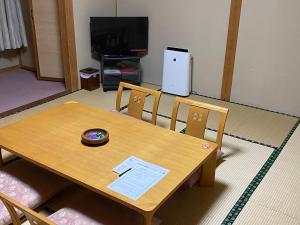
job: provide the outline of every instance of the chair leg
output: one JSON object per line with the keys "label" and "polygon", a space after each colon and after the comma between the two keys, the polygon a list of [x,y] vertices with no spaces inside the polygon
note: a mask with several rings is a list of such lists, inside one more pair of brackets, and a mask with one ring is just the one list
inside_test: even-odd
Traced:
{"label": "chair leg", "polygon": [[4,206],[5,206],[9,213],[11,217],[12,223],[14,225],[21,225],[21,223],[17,214],[14,207],[7,203],[8,202],[3,201]]}

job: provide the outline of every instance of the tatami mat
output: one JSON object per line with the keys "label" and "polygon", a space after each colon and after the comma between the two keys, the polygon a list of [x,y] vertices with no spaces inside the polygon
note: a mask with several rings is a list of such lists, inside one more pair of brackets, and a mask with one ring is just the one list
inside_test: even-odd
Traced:
{"label": "tatami mat", "polygon": [[[195,187],[191,189],[179,191],[159,209],[157,214],[163,221],[163,225],[189,225],[212,224],[221,224],[225,217],[254,177],[271,154],[273,149],[245,141],[240,140],[229,136],[224,136],[222,150],[224,153],[224,161],[217,167],[216,176],[216,182],[213,188],[201,188]],[[215,135],[215,132],[208,131],[209,136]]]}
{"label": "tatami mat", "polygon": [[[200,96],[196,95],[190,95],[188,98],[229,108],[228,118],[226,123],[225,132],[266,144],[274,146],[280,146],[287,134],[292,128],[297,121],[297,118],[280,114],[240,105]],[[171,117],[172,111],[172,106],[176,97],[168,94],[162,94],[158,112],[163,115]],[[217,129],[219,115],[216,113],[211,113],[209,117],[208,124],[209,128]],[[187,107],[181,106],[178,116],[178,119],[186,121],[187,115]],[[146,109],[150,111],[150,103],[146,104]]]}
{"label": "tatami mat", "polygon": [[[191,95],[190,98],[218,105],[227,107],[230,109],[225,129],[225,132],[262,143],[274,146],[279,146],[282,142],[290,130],[296,122],[297,118],[292,117],[266,111],[217,100],[194,95]],[[116,91],[103,92],[101,88],[94,91],[81,90],[71,94],[33,108],[24,111],[2,119],[0,121],[0,127],[35,113],[64,102],[72,100],[79,101],[83,103],[109,110],[115,107]],[[162,94],[161,101],[159,107],[159,113],[166,116],[171,116],[171,112],[175,97],[172,95]],[[218,116],[217,114],[211,113],[208,123],[208,127],[216,129]],[[186,107],[181,107],[178,116],[179,119],[186,120],[187,111]],[[150,96],[147,99],[145,108],[150,111],[152,111],[151,104],[153,100]],[[122,101],[122,105],[127,103],[129,95],[129,91],[125,91]],[[157,86],[145,83],[143,86],[154,89],[159,89],[159,86]]]}
{"label": "tatami mat", "polygon": [[[197,186],[191,189],[186,189],[180,190],[160,208],[156,214],[163,221],[162,225],[180,225],[221,224],[228,213],[253,178],[273,151],[270,148],[244,141],[239,140],[232,137],[224,137],[224,161],[218,167],[216,173],[216,182],[214,187],[200,188]],[[70,196],[66,193],[52,202],[47,206],[53,210],[57,210],[66,205],[73,199],[72,192],[70,192]],[[164,118],[158,118],[162,123],[166,122]],[[209,131],[209,136],[213,136],[214,132]],[[179,127],[184,127],[184,124],[179,123]]]}
{"label": "tatami mat", "polygon": [[[216,185],[211,188],[195,188],[179,191],[158,210],[157,214],[163,221],[163,225],[188,225],[211,224],[221,224],[234,205],[271,154],[274,149],[225,135],[223,141],[224,160],[218,167],[216,173]],[[294,191],[300,188],[300,180],[294,177],[300,177],[300,158],[298,152],[300,148],[300,132],[299,128],[285,148],[272,168],[236,220],[236,224],[295,224],[295,220],[299,222],[300,209],[297,204],[300,200],[300,194]],[[279,146],[287,135],[297,120],[296,118],[252,108],[193,95],[193,99],[227,107],[230,109],[229,116],[226,127],[226,132],[245,138],[272,145]],[[91,92],[82,90],[41,105],[7,117],[0,119],[0,127],[14,122],[67,101],[75,101],[109,110],[115,108],[116,91],[103,92],[101,88]],[[158,112],[166,116],[170,116],[173,103],[175,96],[163,94]],[[169,129],[170,125],[170,119],[158,115],[157,125]],[[208,126],[216,129],[216,115],[212,114]],[[176,129],[177,133],[185,128],[185,124],[178,122]],[[179,119],[185,119],[187,110],[183,108],[179,115]],[[124,94],[123,105],[128,102],[129,92],[125,90]],[[153,98],[149,97],[146,102],[146,108],[151,111],[150,104]],[[212,131],[207,131],[207,138],[215,137],[216,133]],[[144,119],[151,120],[151,114],[144,113]],[[145,86],[155,89],[160,87],[147,84]],[[10,156],[5,153],[5,158]]]}
{"label": "tatami mat", "polygon": [[300,225],[299,221],[296,220],[286,215],[281,213],[274,210],[269,209],[265,207],[252,202],[248,202],[242,212],[237,218],[234,223],[234,225],[255,225],[253,224],[262,225]]}
{"label": "tatami mat", "polygon": [[[250,202],[254,204],[259,205],[268,209],[276,212],[282,214],[283,217],[286,216],[290,217],[299,222],[296,224],[300,224],[300,209],[299,205],[300,199],[300,194],[298,190],[300,189],[300,156],[299,152],[300,146],[300,127],[298,127],[281,153],[268,173],[254,193],[250,199]],[[238,218],[240,220],[247,217],[247,209],[244,209],[241,213]],[[276,224],[281,224],[279,223],[273,223]]]}

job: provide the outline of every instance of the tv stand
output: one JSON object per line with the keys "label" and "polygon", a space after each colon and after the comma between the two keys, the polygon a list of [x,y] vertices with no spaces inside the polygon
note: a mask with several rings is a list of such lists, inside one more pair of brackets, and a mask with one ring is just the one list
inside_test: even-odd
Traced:
{"label": "tv stand", "polygon": [[107,58],[125,58],[134,57],[138,57],[138,55],[136,54],[125,54],[127,55],[121,54],[103,54],[105,55],[101,55]]}
{"label": "tv stand", "polygon": [[136,85],[140,85],[141,81],[141,72],[140,57],[136,56],[127,56],[107,55],[101,55],[101,80],[103,91],[113,90],[117,90],[120,82],[122,81]]}

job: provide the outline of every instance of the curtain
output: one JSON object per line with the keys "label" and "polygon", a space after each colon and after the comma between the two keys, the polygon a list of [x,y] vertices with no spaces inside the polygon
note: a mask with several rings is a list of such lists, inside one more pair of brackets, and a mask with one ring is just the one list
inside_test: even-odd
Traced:
{"label": "curtain", "polygon": [[25,29],[24,20],[21,7],[20,0],[0,0],[0,51],[7,49],[15,49],[28,46]]}

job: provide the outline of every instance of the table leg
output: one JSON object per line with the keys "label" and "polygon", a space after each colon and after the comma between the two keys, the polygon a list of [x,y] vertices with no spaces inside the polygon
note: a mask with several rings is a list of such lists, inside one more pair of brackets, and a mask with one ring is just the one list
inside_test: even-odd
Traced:
{"label": "table leg", "polygon": [[202,167],[202,171],[199,185],[202,186],[213,186],[215,179],[215,173],[217,161],[217,151],[215,151]]}
{"label": "table leg", "polygon": [[2,149],[0,146],[0,169],[4,164],[2,156]]}
{"label": "table leg", "polygon": [[144,217],[144,223],[142,224],[147,225],[152,225],[153,213],[147,213],[143,215]]}

